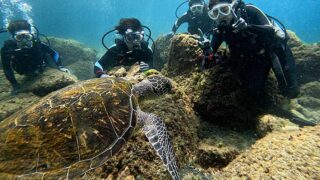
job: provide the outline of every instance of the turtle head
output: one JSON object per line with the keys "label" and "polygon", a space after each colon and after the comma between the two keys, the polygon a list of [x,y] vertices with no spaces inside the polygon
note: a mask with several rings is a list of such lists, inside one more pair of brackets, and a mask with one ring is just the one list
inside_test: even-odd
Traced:
{"label": "turtle head", "polygon": [[134,84],[133,91],[140,97],[147,97],[151,95],[162,95],[168,92],[172,89],[172,84],[170,80],[169,79],[162,76],[157,75],[155,76],[149,77],[141,82],[135,85]]}

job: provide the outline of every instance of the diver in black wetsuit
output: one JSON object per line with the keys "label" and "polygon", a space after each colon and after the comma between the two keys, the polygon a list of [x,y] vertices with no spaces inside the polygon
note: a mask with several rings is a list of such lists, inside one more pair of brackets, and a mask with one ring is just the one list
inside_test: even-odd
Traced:
{"label": "diver in black wetsuit", "polygon": [[188,32],[191,34],[199,34],[199,28],[204,34],[212,29],[212,20],[209,18],[208,13],[209,8],[208,7],[204,1],[205,0],[189,0],[189,10],[181,17],[176,21],[172,29],[172,32],[168,33],[167,36],[172,37],[183,23],[188,23]]}
{"label": "diver in black wetsuit", "polygon": [[19,93],[20,87],[14,75],[14,71],[21,75],[33,76],[42,73],[47,63],[46,55],[49,54],[54,60],[59,70],[65,72],[69,72],[69,70],[63,67],[58,53],[52,49],[48,46],[42,43],[39,38],[36,38],[36,35],[31,33],[31,25],[27,21],[23,20],[17,20],[10,23],[7,31],[12,34],[12,39],[4,42],[4,45],[1,50],[1,58],[4,72],[6,77],[12,85],[13,89],[12,94]]}
{"label": "diver in black wetsuit", "polygon": [[149,70],[153,59],[153,54],[152,50],[148,47],[148,43],[144,39],[144,32],[143,27],[141,23],[138,19],[132,18],[125,18],[121,19],[119,25],[114,28],[120,36],[120,38],[115,40],[116,42],[102,57],[102,58],[95,63],[94,70],[95,75],[99,78],[102,77],[109,77],[106,72],[116,66],[131,66],[137,62],[139,62],[140,66],[140,71],[143,72]]}
{"label": "diver in black wetsuit", "polygon": [[295,98],[299,93],[299,87],[297,82],[295,61],[290,48],[287,44],[287,40],[288,40],[286,32],[280,28],[277,24],[271,22],[271,21],[258,7],[251,5],[245,5],[242,1],[236,0],[212,0],[209,5],[210,9],[209,13],[209,17],[214,20],[215,26],[211,43],[213,54],[215,54],[223,41],[227,43],[232,59],[236,61],[230,62],[239,72],[240,77],[252,93],[259,94],[263,89],[270,70],[272,68],[277,78],[279,88],[284,95],[290,98]]}

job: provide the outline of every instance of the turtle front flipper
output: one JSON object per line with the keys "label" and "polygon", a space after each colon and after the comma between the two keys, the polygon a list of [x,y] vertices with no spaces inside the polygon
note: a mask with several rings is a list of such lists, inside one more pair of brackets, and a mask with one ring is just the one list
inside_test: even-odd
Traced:
{"label": "turtle front flipper", "polygon": [[149,141],[158,154],[165,165],[170,174],[174,180],[179,180],[180,178],[178,173],[178,169],[176,164],[176,160],[172,145],[169,139],[169,135],[168,134],[164,123],[162,119],[156,115],[142,112],[143,111],[139,111],[137,112],[138,116],[138,122],[142,124],[144,132]]}

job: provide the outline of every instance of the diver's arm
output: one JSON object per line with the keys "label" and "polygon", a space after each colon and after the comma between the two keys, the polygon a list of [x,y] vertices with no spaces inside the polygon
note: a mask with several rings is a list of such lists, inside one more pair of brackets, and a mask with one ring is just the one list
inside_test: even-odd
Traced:
{"label": "diver's arm", "polygon": [[61,68],[63,67],[62,65],[62,61],[61,61],[59,53],[48,46],[42,43],[41,44],[41,48],[43,51],[44,52],[49,54],[53,59],[57,66],[57,67]]}
{"label": "diver's arm", "polygon": [[186,12],[184,15],[177,20],[176,21],[172,29],[172,32],[175,33],[176,33],[176,32],[180,26],[184,23],[188,22],[189,16]]}
{"label": "diver's arm", "polygon": [[253,33],[257,35],[273,35],[275,34],[275,30],[272,26],[268,25],[257,25],[249,24],[247,28],[249,32]]}
{"label": "diver's arm", "polygon": [[14,87],[18,85],[18,83],[16,79],[12,68],[10,64],[10,57],[8,53],[6,53],[4,48],[2,48],[1,51],[1,58],[4,72],[6,77],[12,86]]}
{"label": "diver's arm", "polygon": [[153,66],[153,51],[149,46],[147,50],[147,55],[146,62],[149,66],[151,69]]}
{"label": "diver's arm", "polygon": [[213,54],[217,53],[217,52],[219,48],[223,42],[223,39],[221,35],[217,33],[214,33],[211,41],[211,45]]}
{"label": "diver's arm", "polygon": [[106,70],[109,69],[114,66],[115,62],[116,62],[117,54],[116,46],[115,46],[110,49],[95,63],[94,68],[94,72],[97,78],[99,78],[103,75],[106,75]]}
{"label": "diver's arm", "polygon": [[259,8],[253,5],[246,5],[246,11],[251,20],[251,22],[248,22],[248,28],[249,32],[259,35],[274,34],[275,32],[275,30],[272,24],[266,14],[262,12]]}

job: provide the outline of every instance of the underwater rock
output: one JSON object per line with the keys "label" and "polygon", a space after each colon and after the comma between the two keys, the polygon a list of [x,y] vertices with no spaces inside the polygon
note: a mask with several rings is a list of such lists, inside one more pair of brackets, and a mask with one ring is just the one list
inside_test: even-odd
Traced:
{"label": "underwater rock", "polygon": [[21,77],[16,79],[21,79],[20,83],[24,92],[31,92],[36,95],[42,97],[54,91],[58,90],[74,83],[78,81],[76,77],[73,75],[63,72],[60,71],[56,69],[47,68],[44,72],[44,73],[36,77],[31,79],[29,78],[23,78]]}
{"label": "underwater rock", "polygon": [[310,127],[299,130],[272,133],[260,140],[252,146],[251,150],[241,155],[220,172],[214,175],[214,179],[296,179],[297,177],[300,179],[320,179],[320,135],[319,126],[314,127]]}
{"label": "underwater rock", "polygon": [[320,124],[320,82],[316,81],[303,85],[301,88],[301,96],[296,99],[293,99],[290,104],[290,109],[293,114],[300,118],[313,123]]}
{"label": "underwater rock", "polygon": [[[57,51],[60,55],[62,62],[64,66],[70,69],[71,73],[75,75],[80,80],[84,80],[89,79],[94,77],[93,68],[94,68],[94,64],[97,58],[97,52],[92,49],[86,47],[79,42],[72,40],[50,37],[49,39],[51,43],[52,48]],[[50,62],[51,66],[54,67],[56,66],[51,63],[53,62]]]}
{"label": "underwater rock", "polygon": [[3,120],[16,112],[29,106],[41,98],[31,93],[21,93],[17,95],[13,96],[10,94],[10,90],[5,93],[0,93],[0,122]]}
{"label": "underwater rock", "polygon": [[259,119],[258,124],[256,128],[257,136],[259,137],[263,137],[270,133],[278,131],[285,131],[298,130],[299,128],[299,126],[291,122],[290,121],[290,120],[279,117],[278,117],[275,115],[270,114],[266,114],[259,117]]}
{"label": "underwater rock", "polygon": [[169,57],[169,54],[171,42],[171,38],[164,36],[160,36],[155,42],[155,50],[153,60],[153,67],[158,70],[161,70],[168,61]]}
{"label": "underwater rock", "polygon": [[303,46],[304,44],[301,39],[297,36],[295,32],[288,30],[287,31],[287,32],[290,38],[288,41],[288,45],[292,48],[297,48]]}
{"label": "underwater rock", "polygon": [[[237,128],[242,128],[246,129],[250,128],[254,128],[257,122],[257,116],[261,109],[266,107],[263,105],[271,104],[278,99],[277,94],[276,80],[272,77],[268,80],[265,96],[259,97],[259,103],[252,95],[247,93],[246,89],[241,82],[236,72],[228,66],[218,65],[210,69],[203,71],[200,70],[200,60],[197,58],[201,57],[202,51],[198,45],[198,42],[194,36],[186,35],[177,35],[172,40],[169,61],[167,67],[163,69],[163,73],[174,79],[190,98],[194,106],[194,108],[204,120],[228,127]],[[222,53],[226,51],[222,47],[219,51]]]}
{"label": "underwater rock", "polygon": [[205,169],[220,169],[226,166],[240,154],[244,152],[252,146],[257,139],[254,133],[251,131],[238,132],[230,129],[217,126],[210,123],[205,122],[201,122],[201,125],[199,131],[199,135],[200,141],[198,147],[199,151],[197,156],[196,163]]}
{"label": "underwater rock", "polygon": [[44,96],[51,92],[57,90],[74,83],[78,80],[75,76],[53,69],[47,68],[43,73],[38,76],[33,78],[29,78],[24,76],[16,75],[17,80],[21,86],[21,92],[16,95],[11,95],[12,88],[9,82],[5,77],[3,70],[0,70],[0,121],[21,109],[27,107],[32,104],[36,101],[39,100],[39,96]]}
{"label": "underwater rock", "polygon": [[172,42],[170,47],[169,58],[166,71],[169,76],[172,77],[176,76],[190,73],[199,67],[199,64],[202,62],[198,59],[203,56],[202,55],[202,51],[200,47],[198,45],[198,41],[194,36],[185,34],[179,34],[181,35],[177,35],[172,38]]}
{"label": "underwater rock", "polygon": [[320,81],[320,45],[318,44],[309,44],[302,42],[302,40],[294,33],[290,31],[289,30],[289,34],[291,38],[288,43],[291,48],[292,46],[292,51],[295,58],[296,59],[297,67],[298,80],[300,84],[303,84],[308,83],[314,81]]}

